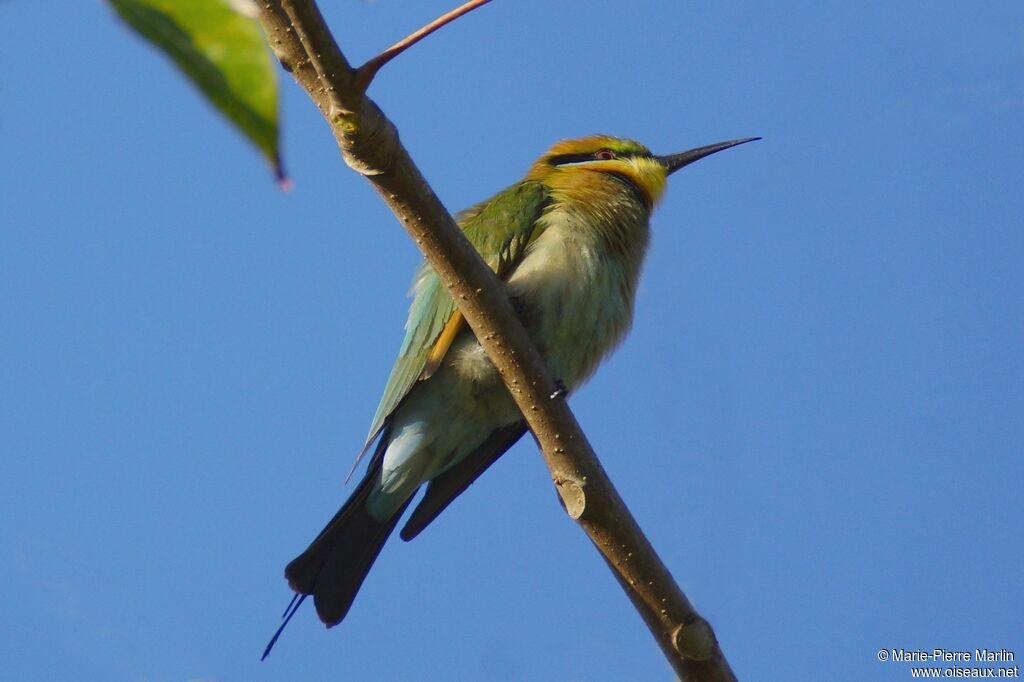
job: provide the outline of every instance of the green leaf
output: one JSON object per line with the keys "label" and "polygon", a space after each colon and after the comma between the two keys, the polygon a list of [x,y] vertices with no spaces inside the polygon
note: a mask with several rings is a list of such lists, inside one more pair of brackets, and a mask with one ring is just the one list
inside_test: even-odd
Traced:
{"label": "green leaf", "polygon": [[285,182],[278,144],[277,91],[276,77],[261,29],[255,20],[255,6],[251,0],[108,0],[125,22],[146,39],[168,55],[213,104],[258,147],[272,165],[280,182]]}

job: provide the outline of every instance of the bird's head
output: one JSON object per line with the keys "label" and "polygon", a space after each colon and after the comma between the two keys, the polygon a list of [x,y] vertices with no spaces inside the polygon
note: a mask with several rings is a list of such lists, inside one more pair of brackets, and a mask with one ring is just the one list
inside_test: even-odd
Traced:
{"label": "bird's head", "polygon": [[718,143],[664,156],[655,155],[645,146],[635,141],[604,135],[593,135],[587,137],[556,142],[532,167],[526,178],[555,186],[585,180],[587,173],[602,173],[611,175],[625,181],[638,190],[650,208],[657,203],[664,192],[667,177],[678,169],[716,152],[760,138],[747,138]]}

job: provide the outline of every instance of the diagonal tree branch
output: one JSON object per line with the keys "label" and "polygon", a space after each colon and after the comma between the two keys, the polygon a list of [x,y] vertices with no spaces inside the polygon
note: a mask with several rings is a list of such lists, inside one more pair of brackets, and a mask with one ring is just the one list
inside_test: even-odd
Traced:
{"label": "diagonal tree branch", "polygon": [[320,111],[326,114],[328,108],[325,93],[320,90],[319,75],[307,55],[306,50],[293,29],[291,20],[279,2],[266,2],[261,4],[259,17],[269,45],[284,69],[290,73],[309,95]]}
{"label": "diagonal tree branch", "polygon": [[500,282],[464,236],[399,142],[397,130],[358,84],[357,75],[340,51],[313,0],[261,0],[260,18],[274,52],[327,118],[347,164],[366,177],[412,237],[444,283],[500,373],[538,441],[567,513],[583,527],[643,618],[672,666],[682,680],[736,680],[710,627],[682,593],[613,486],[546,367],[517,318]]}

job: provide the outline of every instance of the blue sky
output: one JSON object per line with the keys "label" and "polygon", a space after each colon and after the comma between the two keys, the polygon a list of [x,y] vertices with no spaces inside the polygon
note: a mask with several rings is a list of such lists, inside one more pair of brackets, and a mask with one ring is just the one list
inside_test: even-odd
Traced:
{"label": "blue sky", "polygon": [[[715,627],[728,658],[742,680],[908,680],[909,665],[877,661],[879,648],[1011,649],[1024,658],[1023,534],[1024,342],[1024,4],[1018,2],[559,3],[497,0],[387,66],[371,90],[442,199],[455,211],[516,180],[553,140],[601,131],[637,138],[662,153],[752,134],[765,138],[677,173],[653,222],[654,237],[629,341],[571,403],[611,476],[685,591]],[[22,0],[4,2],[0,92],[0,581],[5,587],[0,652],[9,679],[145,680],[670,680],[671,673],[645,628],[583,534],[563,515],[532,441],[518,445],[414,543],[389,543],[344,624],[328,632],[304,608],[265,663],[257,659],[290,595],[280,574],[349,493],[342,482],[363,438],[400,339],[417,251],[367,185],[344,166],[318,113],[290,79],[282,78],[285,155],[296,189],[279,193],[259,158],[162,59],[129,34],[101,3],[64,3],[59,12]],[[451,6],[451,1],[323,2],[345,52],[358,63]]]}

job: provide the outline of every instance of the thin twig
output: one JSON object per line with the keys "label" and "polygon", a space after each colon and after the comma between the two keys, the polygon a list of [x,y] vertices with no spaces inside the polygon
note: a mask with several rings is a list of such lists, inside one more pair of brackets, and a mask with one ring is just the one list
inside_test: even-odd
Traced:
{"label": "thin twig", "polygon": [[381,67],[413,45],[442,27],[467,13],[491,1],[492,0],[471,0],[439,17],[390,47],[368,61],[357,69],[357,87],[364,92]]}
{"label": "thin twig", "polygon": [[[710,627],[683,594],[615,490],[565,401],[556,396],[558,387],[513,310],[502,284],[467,240],[401,145],[395,128],[358,84],[312,0],[262,0],[259,4],[262,24],[272,42],[280,26],[280,6],[286,7],[298,40],[281,40],[274,48],[284,65],[317,58],[317,78],[309,78],[307,71],[292,73],[327,117],[347,164],[365,176],[420,247],[500,373],[540,445],[556,487],[570,516],[584,529],[643,618],[673,668],[682,680],[715,682],[736,680]],[[417,41],[416,33],[403,43]],[[324,107],[326,87],[330,104]]]}

